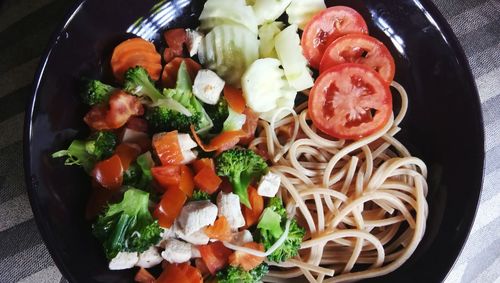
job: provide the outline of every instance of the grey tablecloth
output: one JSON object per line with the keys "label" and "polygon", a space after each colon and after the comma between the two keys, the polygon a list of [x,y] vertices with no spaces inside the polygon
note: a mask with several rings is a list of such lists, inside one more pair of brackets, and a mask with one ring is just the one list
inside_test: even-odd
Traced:
{"label": "grey tablecloth", "polygon": [[[64,281],[46,249],[37,230],[28,201],[23,177],[22,152],[22,131],[24,105],[30,94],[30,86],[36,67],[52,31],[63,16],[65,9],[71,5],[71,0],[0,0],[0,282],[57,282]],[[462,44],[471,66],[478,86],[484,114],[486,138],[486,163],[484,187],[478,214],[469,239],[461,255],[445,282],[500,282],[500,90],[500,0],[433,0],[451,25]]]}

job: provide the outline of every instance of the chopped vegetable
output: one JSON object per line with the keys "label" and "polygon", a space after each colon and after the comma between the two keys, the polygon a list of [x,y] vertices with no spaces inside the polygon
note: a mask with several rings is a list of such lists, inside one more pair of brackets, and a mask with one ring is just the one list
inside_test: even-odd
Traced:
{"label": "chopped vegetable", "polygon": [[[237,266],[241,267],[244,271],[250,271],[258,266],[263,263],[265,257],[260,257],[253,255],[240,251],[234,251],[234,253],[229,256],[229,264],[236,267]],[[259,251],[264,251],[264,246],[260,243],[252,242],[248,242],[243,245],[243,247]]]}
{"label": "chopped vegetable", "polygon": [[205,108],[209,117],[212,119],[214,126],[212,130],[213,133],[219,133],[222,131],[224,122],[225,122],[229,115],[229,110],[228,103],[225,97],[223,96],[222,95],[216,105],[205,105]]}
{"label": "chopped vegetable", "polygon": [[136,162],[132,164],[126,172],[124,172],[124,176],[123,185],[126,185],[134,187],[145,190],[149,190],[150,184],[153,179],[151,169],[154,166],[154,162],[151,156],[151,152],[147,152],[139,156],[138,155]]}
{"label": "chopped vegetable", "polygon": [[229,115],[223,125],[223,131],[237,131],[241,130],[246,120],[246,115],[242,114],[240,114],[232,110],[232,108],[229,108]]}
{"label": "chopped vegetable", "polygon": [[153,44],[141,38],[134,38],[125,41],[116,46],[113,52],[111,60],[111,66],[114,76],[118,81],[122,81],[125,73],[131,68],[138,66],[140,66],[145,69],[151,78],[155,81],[159,79],[162,68],[161,61],[161,57],[157,52]]}
{"label": "chopped vegetable", "polygon": [[115,154],[111,158],[98,162],[95,166],[91,174],[94,179],[101,187],[112,190],[116,190],[120,188],[122,184],[123,180],[123,175],[124,169],[121,160],[119,156]]}
{"label": "chopped vegetable", "polygon": [[177,165],[181,164],[184,158],[183,157],[178,138],[178,134],[177,131],[172,131],[172,132],[156,134],[153,138],[153,147],[155,150],[158,157],[163,165]]}
{"label": "chopped vegetable", "polygon": [[210,200],[210,194],[209,194],[206,192],[199,190],[194,190],[192,195],[191,197],[191,201],[195,201]]}
{"label": "chopped vegetable", "polygon": [[253,33],[257,35],[257,25],[258,23],[253,10],[252,7],[246,5],[245,0],[234,0],[230,1],[224,0],[208,0],[205,4],[202,12],[199,18],[201,24],[199,29],[206,30],[210,30],[218,25],[227,24],[238,24],[243,26]]}
{"label": "chopped vegetable", "polygon": [[256,35],[241,25],[226,25],[215,26],[205,37],[202,42],[198,51],[198,56],[202,64],[206,67],[213,70],[229,84],[239,87],[242,75],[245,71],[258,57],[259,42]]}
{"label": "chopped vegetable", "polygon": [[151,168],[151,172],[153,177],[160,186],[165,190],[171,187],[176,187],[179,185],[181,177],[181,171],[179,165],[163,165],[165,166]]}
{"label": "chopped vegetable", "polygon": [[248,190],[248,194],[251,207],[251,208],[245,207],[247,206],[242,207],[242,210],[245,221],[245,227],[248,228],[252,226],[258,222],[263,211],[264,207],[264,201],[263,197],[259,195],[256,189],[249,185]]}
{"label": "chopped vegetable", "polygon": [[97,104],[106,103],[109,99],[112,94],[117,90],[115,87],[108,85],[97,80],[90,80],[86,82],[84,91],[82,94],[83,101],[88,105],[92,106]]}
{"label": "chopped vegetable", "polygon": [[140,149],[137,145],[125,143],[122,143],[116,147],[115,154],[118,155],[122,163],[123,170],[128,170],[128,169],[132,163],[136,160],[140,153]]}
{"label": "chopped vegetable", "polygon": [[230,249],[226,248],[222,242],[216,241],[203,246],[199,246],[198,248],[201,254],[203,260],[209,270],[211,274],[215,275],[217,271],[218,271],[225,267],[228,263],[228,259],[232,252]]}
{"label": "chopped vegetable", "polygon": [[[281,217],[280,226],[281,230],[284,230],[287,221],[287,213],[280,198],[276,197],[270,199],[269,203],[265,211],[261,221],[262,225],[259,221],[259,234],[260,242],[263,243],[267,251],[278,239],[282,233],[277,233],[280,231],[276,226],[275,218],[277,214]],[[289,232],[284,242],[274,252],[267,256],[268,260],[276,262],[282,262],[297,255],[305,233],[305,229],[299,226],[295,219],[290,220]]]}
{"label": "chopped vegetable", "polygon": [[278,57],[282,63],[285,75],[289,83],[295,90],[300,91],[310,88],[315,84],[310,71],[307,66],[308,63],[303,54],[302,48],[300,44],[300,38],[297,32],[298,26],[292,24],[286,28],[275,37],[275,47]]}
{"label": "chopped vegetable", "polygon": [[246,103],[241,90],[233,87],[227,84],[224,88],[224,96],[230,108],[235,112],[239,114],[243,113],[246,107]]}
{"label": "chopped vegetable", "polygon": [[154,221],[148,209],[149,199],[149,193],[132,188],[129,188],[125,193],[121,202],[109,206],[103,215],[98,217],[92,228],[93,233],[103,244],[107,258],[112,259],[120,252],[142,252],[146,250],[151,246],[157,244],[161,238],[160,234],[161,230],[157,221]]}
{"label": "chopped vegetable", "polygon": [[195,176],[194,179],[194,183],[196,187],[202,191],[206,192],[210,194],[215,193],[222,182],[221,178],[217,175],[213,169],[208,167],[205,167],[199,171]]}
{"label": "chopped vegetable", "polygon": [[155,283],[156,280],[152,274],[147,271],[148,270],[142,267],[141,267],[136,274],[134,278],[134,281],[138,283]]}
{"label": "chopped vegetable", "polygon": [[218,156],[216,160],[217,174],[220,176],[228,177],[233,187],[234,192],[240,197],[240,202],[249,208],[251,205],[248,196],[247,188],[252,181],[260,177],[267,172],[268,166],[263,158],[258,155],[250,149],[231,149],[224,152]]}
{"label": "chopped vegetable", "polygon": [[65,165],[78,165],[83,167],[86,172],[90,172],[97,161],[110,157],[113,153],[117,142],[117,138],[115,134],[110,132],[96,132],[86,140],[74,140],[70,145],[67,150],[58,151],[52,154],[53,159],[54,158],[66,157]]}
{"label": "chopped vegetable", "polygon": [[271,1],[267,0],[255,0],[255,2],[253,5],[253,9],[259,25],[266,23],[271,22],[275,20],[283,14],[288,6],[292,0],[275,0]]}
{"label": "chopped vegetable", "polygon": [[163,35],[165,40],[165,41],[175,57],[182,57],[183,55],[184,45],[187,41],[187,37],[186,30],[182,28],[175,28],[177,29],[172,29],[165,31]]}
{"label": "chopped vegetable", "polygon": [[125,74],[124,90],[127,92],[140,97],[145,97],[149,98],[152,102],[156,102],[164,97],[159,90],[157,90],[154,84],[149,75],[145,69],[139,66],[137,66],[128,70]]}
{"label": "chopped vegetable", "polygon": [[204,229],[204,233],[211,239],[216,239],[222,241],[229,241],[232,239],[232,235],[231,228],[227,220],[224,216],[219,216],[219,217],[214,223],[214,224]]}
{"label": "chopped vegetable", "polygon": [[259,29],[259,37],[260,41],[259,50],[260,58],[278,58],[275,49],[275,37],[282,31],[285,26],[284,22],[272,22],[262,25]]}
{"label": "chopped vegetable", "polygon": [[263,263],[258,266],[250,271],[246,271],[239,267],[230,266],[223,270],[217,272],[217,277],[218,283],[242,283],[240,282],[249,283],[255,283],[262,282],[263,277],[268,273],[269,269],[268,265],[265,263]]}
{"label": "chopped vegetable", "polygon": [[162,85],[167,88],[175,88],[177,79],[178,73],[181,63],[185,63],[187,71],[192,81],[194,81],[196,76],[198,72],[201,68],[200,64],[190,58],[186,58],[176,57],[168,61],[164,68],[162,75]]}
{"label": "chopped vegetable", "polygon": [[154,216],[158,221],[159,225],[164,228],[169,228],[174,224],[175,220],[180,213],[187,199],[187,195],[176,187],[169,187],[163,195],[157,207],[154,212]]}
{"label": "chopped vegetable", "polygon": [[201,158],[203,159],[199,159],[193,162],[192,166],[193,166],[195,173],[197,173],[203,169],[203,168],[208,167],[215,171],[215,167],[214,160],[211,158]]}
{"label": "chopped vegetable", "polygon": [[199,270],[188,263],[182,263],[180,264],[167,264],[163,271],[159,277],[156,281],[156,283],[169,283],[173,282],[178,283],[203,283],[203,279]]}
{"label": "chopped vegetable", "polygon": [[194,187],[195,186],[194,181],[193,173],[190,168],[185,165],[181,165],[180,168],[180,174],[179,189],[185,193],[187,197],[191,197],[193,193]]}
{"label": "chopped vegetable", "polygon": [[223,132],[211,139],[208,145],[204,144],[203,142],[197,134],[192,125],[191,127],[191,131],[197,143],[203,151],[208,152],[215,152],[213,151],[221,152],[229,149],[234,147],[239,142],[240,138],[246,136],[246,133],[241,130],[237,131],[229,131]]}
{"label": "chopped vegetable", "polygon": [[320,11],[326,9],[325,0],[292,0],[291,3],[286,10],[288,17],[288,22],[291,24],[296,24],[300,29],[304,29],[306,25],[311,19],[312,17]]}

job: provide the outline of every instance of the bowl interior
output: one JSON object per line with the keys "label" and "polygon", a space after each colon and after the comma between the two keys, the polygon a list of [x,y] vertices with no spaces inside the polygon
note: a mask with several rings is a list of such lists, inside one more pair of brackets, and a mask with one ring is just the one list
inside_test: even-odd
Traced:
{"label": "bowl interior", "polygon": [[[438,282],[445,277],[459,253],[468,234],[475,212],[481,188],[484,156],[482,119],[477,92],[466,60],[451,30],[434,6],[427,0],[341,0],[327,1],[328,5],[346,5],[354,8],[362,14],[369,25],[370,33],[385,43],[395,58],[397,67],[396,80],[407,89],[409,96],[409,111],[397,137],[416,155],[427,163],[429,171],[429,214],[426,233],[418,249],[407,263],[396,271],[384,277],[368,280],[370,282]],[[195,27],[204,1],[178,0],[157,2],[153,0],[78,1],[54,38],[36,76],[33,100],[27,112],[25,135],[25,169],[31,202],[40,231],[55,261],[65,277],[72,282],[130,282],[132,271],[109,271],[101,247],[91,234],[90,225],[84,218],[84,209],[90,187],[89,179],[80,168],[64,166],[61,161],[52,159],[50,153],[68,146],[71,139],[85,136],[88,132],[82,118],[88,109],[81,102],[78,93],[81,76],[103,79],[112,83],[108,63],[113,47],[122,40],[135,34],[153,40],[161,51],[160,30],[176,27]]]}

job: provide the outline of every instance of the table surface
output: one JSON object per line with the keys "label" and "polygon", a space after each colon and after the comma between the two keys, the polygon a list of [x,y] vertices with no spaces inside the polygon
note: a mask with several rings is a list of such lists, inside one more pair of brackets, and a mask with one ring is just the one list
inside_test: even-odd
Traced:
{"label": "table surface", "polygon": [[[51,258],[38,232],[29,203],[24,182],[22,158],[22,131],[25,105],[31,94],[31,82],[41,56],[50,36],[72,2],[68,0],[0,0],[0,240],[0,282],[65,282]],[[445,282],[500,282],[500,191],[498,187],[500,183],[500,0],[433,0],[450,24],[462,45],[470,63],[479,90],[484,118],[486,138],[485,142],[486,162],[484,186],[480,205],[472,231],[464,249]]]}

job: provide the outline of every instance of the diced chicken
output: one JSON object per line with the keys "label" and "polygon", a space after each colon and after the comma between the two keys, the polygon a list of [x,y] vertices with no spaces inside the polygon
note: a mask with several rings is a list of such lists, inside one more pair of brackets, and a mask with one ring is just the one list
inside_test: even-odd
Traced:
{"label": "diced chicken", "polygon": [[163,259],[159,253],[157,249],[157,248],[152,246],[147,250],[139,254],[139,259],[135,266],[137,266],[141,267],[148,268],[155,266],[162,262]]}
{"label": "diced chicken", "polygon": [[194,151],[190,150],[186,150],[188,151],[182,151],[183,159],[182,164],[188,164],[197,159],[197,155]]}
{"label": "diced chicken", "polygon": [[211,225],[215,222],[217,215],[217,206],[207,200],[208,201],[193,201],[186,204],[182,209],[177,221],[178,227],[181,232],[185,235],[189,235],[209,225]]}
{"label": "diced chicken", "polygon": [[178,139],[180,147],[182,151],[187,151],[197,147],[197,143],[191,138],[189,134],[178,134]]}
{"label": "diced chicken", "polygon": [[199,71],[194,81],[193,88],[193,94],[199,99],[203,102],[209,104],[214,105],[218,102],[221,93],[224,87],[225,83],[216,73],[210,70],[204,69]]}
{"label": "diced chicken", "polygon": [[175,233],[175,222],[173,227],[167,228],[160,228],[163,230],[160,234],[160,235],[162,238],[158,244],[156,245],[159,247],[160,247],[164,248],[166,241],[171,238],[175,238],[176,234]]}
{"label": "diced chicken", "polygon": [[174,239],[167,240],[165,246],[165,250],[161,254],[162,258],[166,260],[171,263],[181,263],[189,261],[191,259],[192,251],[191,253],[192,245],[187,243]]}
{"label": "diced chicken", "polygon": [[204,233],[203,229],[201,229],[192,233],[188,235],[184,234],[182,230],[178,229],[176,231],[177,238],[178,237],[183,240],[194,245],[206,245],[209,241],[209,237]]}
{"label": "diced chicken", "polygon": [[196,246],[193,245],[191,248],[191,258],[200,258],[201,256],[201,254],[199,250]]}
{"label": "diced chicken", "polygon": [[240,206],[240,202],[239,198],[236,194],[232,193],[228,193],[220,192],[217,198],[217,205],[219,209],[219,216],[224,216],[227,220],[232,230],[235,231],[239,228],[245,225],[245,220],[242,213]]}
{"label": "diced chicken", "polygon": [[195,30],[190,29],[186,29],[187,41],[187,45],[190,56],[192,57],[197,54],[198,50],[203,38],[203,34]]}
{"label": "diced chicken", "polygon": [[276,196],[280,186],[281,180],[280,176],[271,172],[269,172],[261,178],[257,191],[259,195],[267,197],[272,197]]}
{"label": "diced chicken", "polygon": [[239,232],[234,234],[233,237],[232,243],[239,246],[243,246],[246,243],[253,242],[253,237],[250,231],[246,230],[243,230]]}
{"label": "diced chicken", "polygon": [[109,269],[112,270],[119,270],[128,269],[134,267],[135,265],[139,260],[138,253],[136,252],[119,252],[109,263]]}

